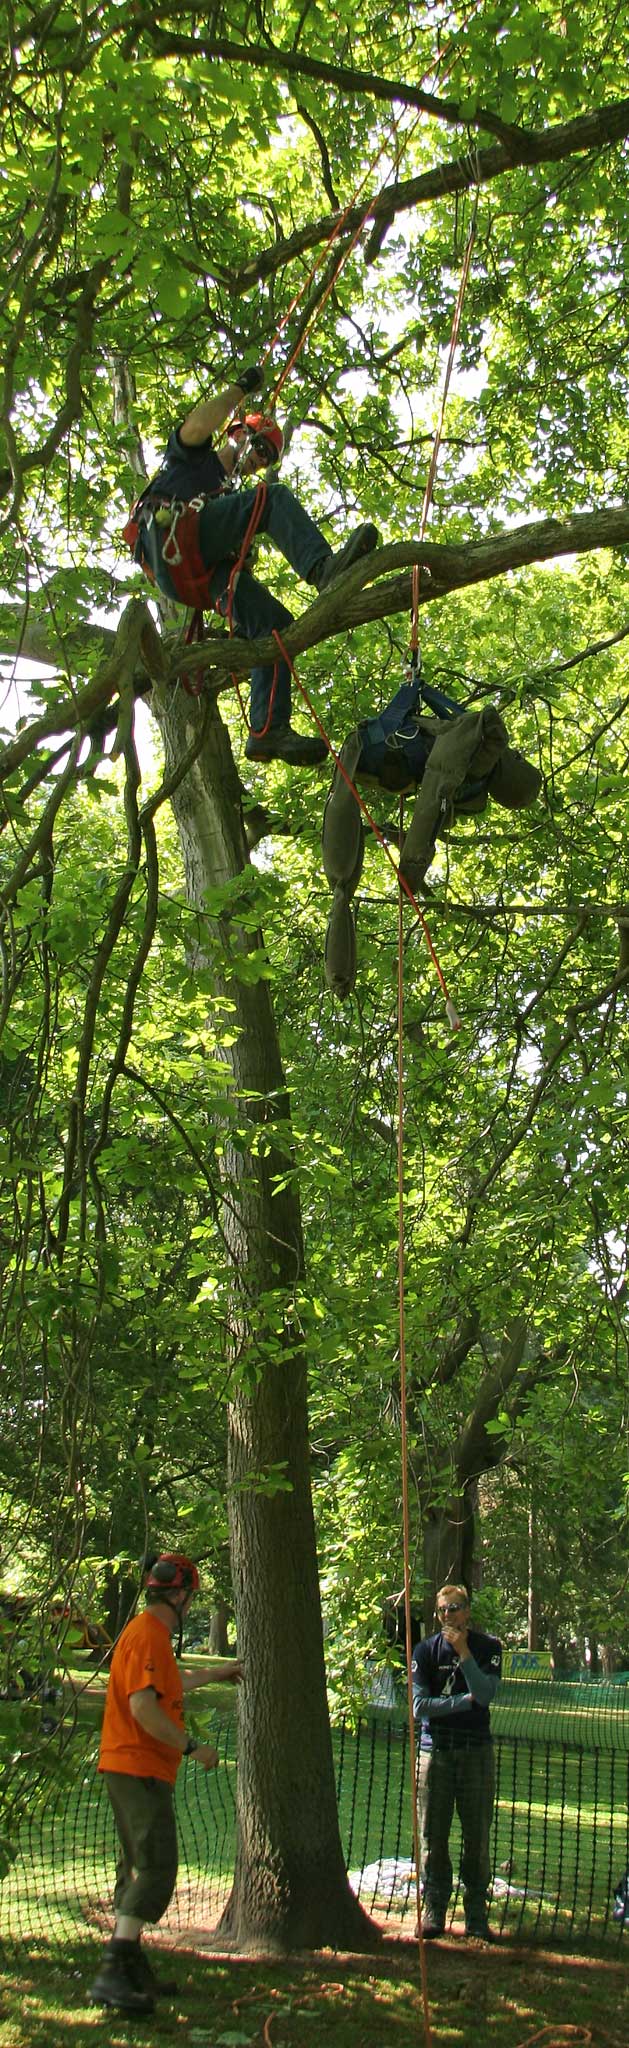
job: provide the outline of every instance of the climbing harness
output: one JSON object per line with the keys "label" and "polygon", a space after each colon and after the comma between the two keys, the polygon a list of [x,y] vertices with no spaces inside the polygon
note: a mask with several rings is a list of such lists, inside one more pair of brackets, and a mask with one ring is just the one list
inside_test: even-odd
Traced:
{"label": "climbing harness", "polygon": [[209,501],[209,494],[201,494],[187,501],[153,498],[144,493],[134,504],[123,532],[123,538],[150,581],[166,595],[196,610],[211,602],[210,585],[214,565],[206,566],[203,561],[199,539],[199,521],[204,507]]}
{"label": "climbing harness", "polygon": [[[167,597],[174,597],[193,612],[184,636],[184,644],[188,646],[203,642],[205,635],[204,611],[212,602],[210,585],[214,566],[205,566],[201,552],[199,536],[200,515],[209,498],[205,493],[187,501],[151,498],[147,505],[141,497],[133,508],[123,534],[135,560],[139,562],[149,581]],[[203,688],[206,673],[202,668],[181,673],[182,686],[190,696],[199,697]]]}

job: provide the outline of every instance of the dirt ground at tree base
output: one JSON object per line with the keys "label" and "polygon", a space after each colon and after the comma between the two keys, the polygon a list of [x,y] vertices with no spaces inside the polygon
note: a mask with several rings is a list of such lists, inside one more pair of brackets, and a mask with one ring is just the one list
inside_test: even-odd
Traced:
{"label": "dirt ground at tree base", "polygon": [[[130,2048],[161,2048],[314,2048],[420,2048],[538,2048],[626,2048],[629,2037],[629,1982],[624,1958],[572,1954],[517,1944],[473,1945],[456,1933],[426,1952],[430,2033],[426,2030],[417,1943],[388,1934],[377,1957],[334,1953],[294,1956],[283,1962],[223,1955],[200,1944],[208,1939],[200,1929],[196,1941],[187,1934],[162,1952],[179,1980],[178,1997],[159,1999],[153,2016],[133,2021],[85,2003],[100,1949],[90,1940],[62,1950],[42,1945],[5,1963],[0,1975],[0,2048]],[[160,1944],[151,1951],[159,1971]]]}

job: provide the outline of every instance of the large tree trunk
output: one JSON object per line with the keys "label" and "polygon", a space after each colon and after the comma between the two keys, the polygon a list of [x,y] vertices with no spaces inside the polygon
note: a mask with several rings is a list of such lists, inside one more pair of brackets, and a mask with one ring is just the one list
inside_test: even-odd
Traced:
{"label": "large tree trunk", "polygon": [[442,1585],[449,1582],[466,1584],[471,1591],[471,1569],[473,1552],[474,1516],[467,1489],[463,1489],[460,1493],[453,1493],[447,1505],[427,1510],[423,1528],[424,1577],[424,1619],[427,1634],[435,1627],[436,1593]]}
{"label": "large tree trunk", "polygon": [[573,1647],[560,1633],[555,1619],[551,1618],[548,1622],[547,1629],[548,1639],[551,1656],[551,1666],[553,1677],[559,1679],[573,1672],[575,1665],[575,1656]]}
{"label": "large tree trunk", "polygon": [[[446,1581],[466,1585],[471,1595],[478,1579],[475,1551],[477,1492],[478,1478],[501,1461],[504,1452],[501,1441],[486,1428],[510,1396],[510,1413],[515,1416],[524,1394],[535,1381],[535,1369],[522,1373],[527,1339],[526,1321],[518,1316],[505,1328],[495,1365],[484,1372],[472,1406],[453,1446],[435,1445],[432,1451],[433,1468],[449,1474],[450,1491],[446,1499],[426,1510],[423,1519],[424,1618],[427,1632],[434,1626],[435,1593]],[[439,1376],[446,1384],[471,1350],[478,1334],[478,1317],[469,1316],[441,1359]],[[416,1472],[421,1494],[425,1494],[421,1470]]]}
{"label": "large tree trunk", "polygon": [[[236,976],[216,987],[236,1005],[235,1042],[228,1053],[245,1122],[259,1121],[262,1140],[256,1147],[227,1147],[224,1228],[233,1272],[232,1349],[237,1389],[229,1412],[229,1500],[233,1582],[239,1649],[247,1667],[239,1714],[238,1834],[235,1881],[220,1931],[239,1946],[372,1946],[379,1936],[348,1886],[340,1841],[325,1676],[315,1537],[310,1486],[305,1354],[294,1301],[304,1265],[299,1200],[287,1157],[275,1141],[276,1120],[288,1129],[290,1110],[267,983],[246,984]],[[209,933],[205,892],[242,872],[247,860],[238,786],[228,735],[215,709],[200,755],[173,797],[190,899]],[[180,759],[202,712],[179,692],[166,696],[159,708],[169,767]],[[233,953],[260,943],[231,922],[223,929]],[[203,962],[203,926],[200,921],[197,959]]]}
{"label": "large tree trunk", "polygon": [[538,1651],[539,1646],[539,1604],[538,1591],[536,1518],[533,1493],[531,1492],[528,1511],[528,1590],[527,1613],[527,1646],[530,1652]]}
{"label": "large tree trunk", "polygon": [[211,1613],[208,1638],[208,1647],[210,1654],[226,1658],[229,1649],[227,1619],[228,1612],[226,1602],[218,1599]]}

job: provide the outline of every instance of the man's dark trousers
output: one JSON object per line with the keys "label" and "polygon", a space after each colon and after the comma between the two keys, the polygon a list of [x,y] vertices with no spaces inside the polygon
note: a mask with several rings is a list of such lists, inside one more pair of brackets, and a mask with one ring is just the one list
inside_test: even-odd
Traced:
{"label": "man's dark trousers", "polygon": [[491,1879],[490,1842],[495,1786],[494,1752],[491,1741],[470,1742],[420,1751],[418,1766],[418,1796],[424,1909],[436,1923],[444,1923],[454,1877],[449,1851],[449,1838],[455,1806],[460,1819],[462,1835],[461,1876],[466,1924],[486,1921],[487,1896]]}
{"label": "man's dark trousers", "polygon": [[[230,575],[243,542],[254,505],[254,492],[244,491],[210,499],[201,512],[199,531],[200,549],[205,564],[214,568],[210,589],[213,603],[225,613]],[[273,482],[266,487],[264,506],[257,532],[267,533],[296,573],[306,582],[332,552],[328,543],[289,488]],[[282,634],[291,622],[292,614],[244,567],[235,584],[232,613],[235,630],[248,638],[267,637],[276,629]],[[273,668],[260,665],[252,670],[250,718],[252,732],[262,732],[268,717]],[[278,655],[276,682],[271,724],[288,724],[291,711],[291,679],[289,667]]]}
{"label": "man's dark trousers", "polygon": [[105,1771],[104,1776],[114,1815],[121,1851],[116,1870],[114,1906],[117,1915],[131,1915],[143,1922],[155,1923],[161,1918],[169,1903],[175,1887],[178,1857],[173,1788],[171,1784],[158,1779]]}

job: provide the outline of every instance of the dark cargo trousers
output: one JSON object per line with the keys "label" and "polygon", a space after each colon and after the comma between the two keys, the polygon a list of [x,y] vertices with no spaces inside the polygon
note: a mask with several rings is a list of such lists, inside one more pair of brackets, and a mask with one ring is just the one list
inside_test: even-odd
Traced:
{"label": "dark cargo trousers", "polygon": [[438,1923],[444,1920],[453,1885],[453,1873],[449,1850],[449,1838],[455,1806],[461,1823],[462,1845],[460,1870],[466,1923],[485,1920],[487,1909],[487,1895],[491,1879],[490,1842],[495,1786],[494,1752],[491,1741],[420,1751],[418,1763],[418,1804],[420,1832],[421,1875],[425,1909]]}
{"label": "dark cargo trousers", "polygon": [[[301,579],[308,583],[314,570],[321,567],[331,553],[330,546],[291,490],[278,482],[268,483],[258,531],[269,535],[274,544]],[[225,612],[231,570],[242,546],[254,503],[254,493],[246,491],[216,497],[206,503],[200,517],[200,544],[203,561],[213,568],[211,595],[216,608]],[[237,632],[248,638],[265,637],[278,628],[281,635],[292,621],[292,614],[246,568],[242,569],[235,586],[233,601],[233,621]],[[261,733],[267,721],[274,668],[259,665],[251,671],[250,723],[253,733]],[[288,724],[291,713],[291,673],[285,661],[278,657],[271,725]]]}
{"label": "dark cargo trousers", "polygon": [[143,1922],[155,1923],[163,1916],[175,1889],[178,1861],[173,1785],[159,1779],[105,1771],[104,1777],[115,1820],[121,1851],[117,1864],[114,1894],[114,1908],[117,1914],[131,1915]]}

